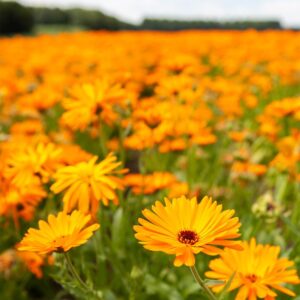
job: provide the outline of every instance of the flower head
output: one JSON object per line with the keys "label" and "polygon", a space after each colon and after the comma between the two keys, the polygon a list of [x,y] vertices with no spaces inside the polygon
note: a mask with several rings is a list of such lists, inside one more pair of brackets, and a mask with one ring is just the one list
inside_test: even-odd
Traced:
{"label": "flower head", "polygon": [[5,182],[0,185],[1,186],[0,199],[0,216],[12,216],[14,220],[16,228],[19,226],[18,218],[22,218],[27,221],[32,219],[34,215],[36,208],[43,198],[47,195],[41,186],[37,185],[31,185],[28,187],[20,188]]}
{"label": "flower head", "polygon": [[87,225],[91,218],[91,215],[85,215],[79,211],[73,211],[71,215],[66,214],[65,212],[61,212],[56,216],[50,214],[48,217],[48,222],[42,221],[44,220],[39,221],[39,229],[30,228],[21,242],[18,247],[18,251],[25,251],[36,252],[41,254],[45,254],[55,252],[68,252],[72,247],[77,247],[87,242],[87,241],[92,235],[94,231],[98,229],[100,225],[96,223],[88,226]]}
{"label": "flower head", "polygon": [[4,169],[4,175],[6,179],[11,181],[15,185],[20,187],[29,186],[33,184],[43,183],[47,183],[50,177],[59,165],[58,159],[61,151],[62,150],[55,145],[51,143],[39,143],[39,144],[32,146],[22,148],[19,150],[11,152],[6,162],[6,165]]}
{"label": "flower head", "polygon": [[41,255],[35,252],[20,251],[16,251],[17,256],[30,272],[34,274],[37,278],[41,278],[43,277],[42,266],[43,266],[48,263],[49,264],[51,264],[53,257],[51,256]]}
{"label": "flower head", "polygon": [[140,218],[139,221],[140,225],[133,226],[136,232],[135,236],[146,249],[153,251],[161,251],[170,254],[176,255],[174,265],[179,266],[183,265],[192,266],[195,264],[195,254],[202,252],[209,255],[218,255],[221,250],[216,246],[225,246],[236,249],[241,249],[239,242],[231,240],[240,236],[238,232],[240,225],[238,218],[232,218],[235,210],[228,210],[222,211],[222,205],[218,205],[209,198],[205,196],[199,204],[194,196],[191,200],[183,196],[170,201],[165,197],[165,207],[161,202],[157,201],[153,206],[151,211],[147,209],[143,210],[143,214],[146,219]]}
{"label": "flower head", "polygon": [[234,276],[229,287],[229,291],[239,288],[236,298],[236,300],[257,299],[273,300],[277,295],[274,290],[280,291],[290,296],[297,296],[292,291],[283,286],[284,283],[295,284],[299,284],[300,280],[295,269],[291,268],[294,263],[285,258],[278,258],[280,251],[280,247],[276,246],[265,245],[257,244],[254,238],[248,243],[247,241],[243,242],[244,251],[236,251],[227,248],[222,254],[220,258],[215,259],[210,262],[210,267],[211,271],[206,272],[206,276],[210,278],[222,280],[224,283],[217,284],[212,288],[216,292],[221,291],[228,280]]}
{"label": "flower head", "polygon": [[90,85],[89,83],[76,86],[70,91],[70,97],[63,101],[63,105],[66,110],[62,117],[62,122],[73,130],[79,130],[83,131],[91,122],[99,122],[99,119],[109,124],[117,118],[117,115],[114,110],[114,105],[121,102],[126,98],[123,90],[120,85],[111,83],[107,78]]}
{"label": "flower head", "polygon": [[133,194],[152,194],[158,191],[166,188],[170,188],[170,187],[178,182],[177,178],[172,173],[166,172],[155,172],[151,174],[139,174],[141,173],[134,174],[129,174],[124,177],[124,182],[125,180],[126,185],[132,187]]}
{"label": "flower head", "polygon": [[115,170],[120,166],[121,162],[116,162],[116,158],[111,152],[104,160],[99,163],[96,163],[98,157],[94,157],[87,162],[81,162],[75,165],[60,168],[54,176],[56,182],[51,186],[51,190],[55,193],[59,193],[64,190],[67,190],[63,197],[64,207],[64,211],[69,212],[73,210],[76,207],[85,213],[90,211],[94,214],[98,209],[99,205],[99,201],[102,201],[104,205],[108,205],[109,200],[112,200],[116,205],[118,202],[118,198],[115,192],[118,189],[123,189],[123,185],[122,180],[115,175],[126,172],[123,170]]}

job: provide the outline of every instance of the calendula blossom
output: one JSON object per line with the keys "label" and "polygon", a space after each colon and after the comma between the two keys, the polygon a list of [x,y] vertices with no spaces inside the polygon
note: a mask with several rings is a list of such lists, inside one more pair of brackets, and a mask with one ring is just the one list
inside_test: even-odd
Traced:
{"label": "calendula blossom", "polygon": [[4,171],[4,175],[6,179],[11,181],[15,185],[19,187],[24,187],[29,186],[33,184],[43,183],[47,183],[50,177],[55,170],[60,165],[58,159],[61,152],[61,149],[54,144],[50,143],[39,143],[39,144],[32,146],[25,147],[10,153],[9,157],[6,162],[6,165]]}
{"label": "calendula blossom", "polygon": [[48,257],[44,255],[41,255],[35,252],[17,251],[16,250],[16,254],[20,261],[21,260],[28,270],[32,273],[38,278],[42,278],[43,277],[42,266],[48,264],[46,263],[51,264],[51,261],[53,261],[53,257],[51,256]]}
{"label": "calendula blossom", "polygon": [[240,250],[241,248],[239,241],[232,240],[240,236],[239,231],[240,224],[238,218],[233,216],[235,210],[226,210],[222,211],[222,205],[217,205],[217,202],[206,196],[199,204],[196,198],[189,199],[184,196],[170,200],[165,197],[165,205],[158,201],[152,207],[152,211],[146,208],[142,212],[145,218],[139,218],[140,225],[133,226],[136,232],[135,236],[146,249],[153,251],[161,251],[175,256],[174,265],[179,266],[183,265],[192,266],[195,264],[195,254],[202,252],[208,255],[218,255],[221,251],[220,247],[224,246],[235,249]]}
{"label": "calendula blossom", "polygon": [[48,222],[41,220],[39,222],[39,229],[30,228],[22,240],[18,247],[18,251],[25,251],[36,252],[40,254],[45,254],[55,252],[68,252],[72,247],[77,247],[87,242],[87,241],[92,235],[94,231],[98,229],[100,225],[96,223],[89,225],[88,224],[91,219],[91,215],[86,215],[79,211],[73,211],[71,215],[69,215],[64,212],[60,212],[57,216],[50,214],[48,217]]}
{"label": "calendula blossom", "polygon": [[212,287],[214,292],[220,292],[224,287],[227,281],[233,276],[233,278],[227,290],[232,291],[239,288],[239,290],[234,300],[257,300],[255,299],[274,300],[277,296],[276,290],[294,298],[296,294],[284,286],[284,284],[300,284],[300,280],[294,267],[294,263],[286,258],[279,258],[280,247],[276,246],[257,244],[253,237],[250,242],[245,241],[242,243],[244,250],[240,251],[236,251],[232,249],[227,248],[221,253],[220,257],[211,261],[209,266],[211,270],[204,274],[209,278],[220,280],[221,282]]}
{"label": "calendula blossom", "polygon": [[73,87],[68,98],[63,101],[63,105],[66,110],[62,116],[62,122],[72,129],[75,130],[85,130],[89,124],[93,122],[99,122],[99,119],[109,124],[116,119],[117,116],[113,108],[113,105],[118,103],[124,99],[125,97],[124,91],[119,84],[113,84],[107,79],[103,79],[94,83],[87,83]]}
{"label": "calendula blossom", "polygon": [[94,215],[97,211],[101,200],[104,205],[108,205],[110,200],[117,204],[118,204],[118,198],[115,192],[118,189],[123,189],[123,182],[116,175],[126,172],[126,170],[117,170],[121,163],[122,162],[116,162],[117,159],[111,152],[104,160],[97,164],[98,157],[96,156],[86,162],[81,162],[75,165],[60,168],[54,176],[56,182],[51,186],[51,190],[56,194],[65,191],[63,198],[64,206],[64,211],[69,212],[76,208],[86,213],[91,211]]}

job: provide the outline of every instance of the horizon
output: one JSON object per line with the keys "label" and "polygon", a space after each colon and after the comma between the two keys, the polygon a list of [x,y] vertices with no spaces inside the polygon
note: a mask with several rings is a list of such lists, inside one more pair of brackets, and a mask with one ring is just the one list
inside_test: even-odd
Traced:
{"label": "horizon", "polygon": [[300,11],[300,1],[294,0],[254,0],[250,3],[246,0],[204,0],[200,3],[193,0],[167,0],[162,3],[160,0],[146,0],[142,1],[134,0],[112,0],[108,1],[100,0],[66,0],[62,3],[58,0],[21,0],[17,2],[27,5],[63,8],[72,8],[95,9],[126,22],[138,25],[146,18],[163,19],[189,21],[197,20],[226,22],[227,21],[279,21],[284,28],[300,28],[300,20],[298,12]]}

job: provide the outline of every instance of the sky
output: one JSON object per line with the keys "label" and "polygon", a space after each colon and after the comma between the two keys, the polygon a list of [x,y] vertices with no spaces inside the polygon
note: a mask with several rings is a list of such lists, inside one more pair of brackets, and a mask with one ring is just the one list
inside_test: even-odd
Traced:
{"label": "sky", "polygon": [[67,7],[79,7],[97,9],[126,21],[138,24],[145,17],[160,17],[182,19],[211,19],[226,20],[249,19],[276,19],[282,22],[282,25],[289,27],[300,27],[300,0],[19,0],[23,4],[44,6]]}

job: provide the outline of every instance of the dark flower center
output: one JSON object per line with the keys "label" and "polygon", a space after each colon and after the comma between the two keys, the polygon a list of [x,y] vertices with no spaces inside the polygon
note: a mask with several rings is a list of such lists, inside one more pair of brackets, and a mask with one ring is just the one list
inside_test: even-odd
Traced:
{"label": "dark flower center", "polygon": [[55,250],[53,251],[56,252],[60,253],[65,252],[65,251],[62,245],[64,244],[64,240],[66,236],[64,235],[61,236],[56,238],[57,239],[52,240],[52,245]]}
{"label": "dark flower center", "polygon": [[197,233],[193,231],[189,230],[183,230],[179,232],[177,237],[178,241],[184,244],[186,244],[193,245],[199,241],[199,237]]}
{"label": "dark flower center", "polygon": [[276,206],[272,203],[268,203],[266,208],[268,212],[269,211],[274,211],[275,207]]}
{"label": "dark flower center", "polygon": [[258,277],[254,274],[252,274],[245,277],[249,280],[249,281],[253,283],[257,281]]}
{"label": "dark flower center", "polygon": [[57,247],[55,251],[56,252],[61,253],[65,252],[63,247]]}
{"label": "dark flower center", "polygon": [[24,209],[24,205],[20,203],[18,203],[16,207],[17,211],[19,212],[23,210]]}

